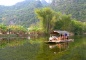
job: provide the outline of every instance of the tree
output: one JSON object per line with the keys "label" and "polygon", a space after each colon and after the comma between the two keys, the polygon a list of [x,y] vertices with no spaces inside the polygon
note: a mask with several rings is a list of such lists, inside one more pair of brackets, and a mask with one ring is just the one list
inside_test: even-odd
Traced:
{"label": "tree", "polygon": [[72,25],[72,30],[71,28],[72,32],[76,35],[79,35],[84,33],[84,31],[83,33],[84,29],[83,25],[84,27],[83,22],[77,21],[78,20],[73,20],[71,21]]}
{"label": "tree", "polygon": [[21,34],[19,35],[27,33],[27,29],[25,27],[18,25],[10,25],[9,24],[8,29],[10,29],[10,32],[13,34]]}
{"label": "tree", "polygon": [[61,30],[71,31],[71,19],[72,21],[71,15],[61,14],[63,13],[57,13],[59,17],[58,18],[54,27],[54,29]]}
{"label": "tree", "polygon": [[83,22],[83,25],[84,33],[86,33],[86,22]]}
{"label": "tree", "polygon": [[80,21],[86,21],[86,0],[52,0],[51,6],[55,11],[59,11],[66,14],[72,14],[72,17],[75,18]]}
{"label": "tree", "polygon": [[0,24],[0,31],[2,34],[6,34],[7,30],[7,26],[3,24]]}
{"label": "tree", "polygon": [[[57,15],[52,9],[48,8],[43,8],[41,9],[36,9],[35,12],[36,13],[38,18],[40,21],[41,23],[42,21],[42,25],[44,26],[42,26],[44,30],[45,33],[49,34],[52,29],[52,26],[54,26],[55,21],[57,17],[56,15]],[[53,23],[53,24],[52,25],[52,23]]]}

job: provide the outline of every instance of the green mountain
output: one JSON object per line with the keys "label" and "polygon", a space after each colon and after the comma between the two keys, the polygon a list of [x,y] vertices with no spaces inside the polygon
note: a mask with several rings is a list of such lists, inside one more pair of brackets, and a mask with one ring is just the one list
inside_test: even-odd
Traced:
{"label": "green mountain", "polygon": [[[16,5],[10,6],[0,6],[0,23],[2,23],[8,25],[13,25],[11,24],[18,25],[22,25],[26,27],[28,27],[32,24],[34,24],[38,22],[38,20],[35,15],[34,10],[37,8],[42,8],[49,5],[45,0],[40,0],[42,1],[38,0],[25,0],[25,1],[17,3]],[[72,17],[77,19],[78,20],[82,21],[86,21],[86,0],[52,0],[52,4],[51,2],[50,7],[56,11],[60,11],[60,12],[68,14],[72,14]]]}
{"label": "green mountain", "polygon": [[71,14],[73,18],[75,18],[80,21],[86,21],[86,0],[52,0],[51,6],[55,11],[59,11],[63,13],[70,14]]}
{"label": "green mountain", "polygon": [[8,25],[13,25],[11,24],[18,25],[22,25],[26,27],[28,27],[32,24],[34,23],[34,24],[38,21],[35,15],[34,10],[34,9],[39,8],[41,8],[46,5],[42,4],[42,2],[38,0],[25,0],[25,1],[17,3],[16,5],[10,6],[0,6],[0,23],[2,23]]}

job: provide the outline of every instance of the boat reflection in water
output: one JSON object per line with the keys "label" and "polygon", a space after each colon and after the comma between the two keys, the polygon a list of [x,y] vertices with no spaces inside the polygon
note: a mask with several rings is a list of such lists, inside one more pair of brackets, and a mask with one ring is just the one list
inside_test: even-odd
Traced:
{"label": "boat reflection in water", "polygon": [[68,46],[69,48],[68,43],[60,43],[58,44],[49,44],[49,48],[56,54],[56,53],[61,52],[67,50]]}

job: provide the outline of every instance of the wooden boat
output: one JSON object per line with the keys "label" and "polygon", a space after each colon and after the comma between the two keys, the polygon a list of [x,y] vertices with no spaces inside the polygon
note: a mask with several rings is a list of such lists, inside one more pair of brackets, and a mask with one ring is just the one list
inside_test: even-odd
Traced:
{"label": "wooden boat", "polygon": [[74,39],[67,39],[69,40],[64,40],[52,41],[45,41],[45,43],[49,43],[54,44],[61,43],[70,42],[74,42]]}

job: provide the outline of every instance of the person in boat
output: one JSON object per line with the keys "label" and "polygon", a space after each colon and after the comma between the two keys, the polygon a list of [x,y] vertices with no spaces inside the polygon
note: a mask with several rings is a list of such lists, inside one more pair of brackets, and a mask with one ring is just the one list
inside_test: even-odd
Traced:
{"label": "person in boat", "polygon": [[61,34],[60,36],[60,40],[65,40],[65,35]]}
{"label": "person in boat", "polygon": [[58,37],[56,40],[59,41],[57,40],[61,40],[61,37]]}
{"label": "person in boat", "polygon": [[62,40],[63,36],[62,33],[59,38],[59,40]]}
{"label": "person in boat", "polygon": [[62,40],[62,33],[58,38],[57,36],[57,40]]}
{"label": "person in boat", "polygon": [[61,38],[61,40],[64,40],[64,35],[62,35]]}
{"label": "person in boat", "polygon": [[49,39],[49,41],[53,41],[57,40],[57,37],[55,36],[51,36]]}
{"label": "person in boat", "polygon": [[65,34],[65,39],[68,39],[68,37],[66,33]]}

